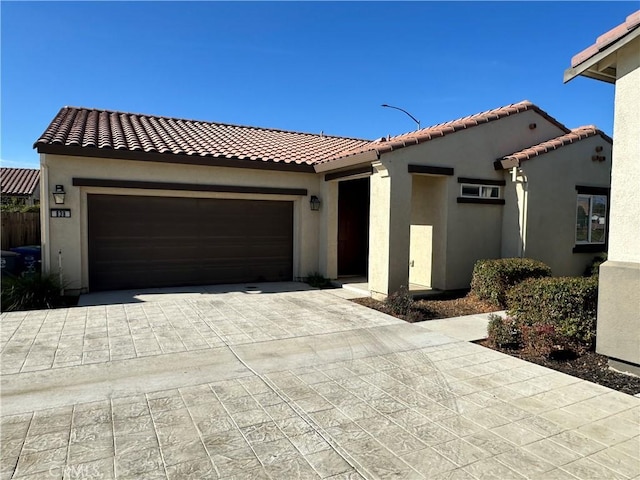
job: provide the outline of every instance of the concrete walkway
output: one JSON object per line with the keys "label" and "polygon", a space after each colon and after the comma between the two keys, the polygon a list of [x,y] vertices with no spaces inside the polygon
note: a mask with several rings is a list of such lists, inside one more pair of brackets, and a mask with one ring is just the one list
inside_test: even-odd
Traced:
{"label": "concrete walkway", "polygon": [[594,479],[637,478],[640,474],[640,400],[434,331],[436,323],[411,325],[340,298],[340,291],[313,291],[300,284],[271,284],[186,291],[126,292],[123,303],[47,311],[2,313],[1,318],[1,450],[0,478],[217,478],[335,478],[405,478],[454,479],[495,478]]}

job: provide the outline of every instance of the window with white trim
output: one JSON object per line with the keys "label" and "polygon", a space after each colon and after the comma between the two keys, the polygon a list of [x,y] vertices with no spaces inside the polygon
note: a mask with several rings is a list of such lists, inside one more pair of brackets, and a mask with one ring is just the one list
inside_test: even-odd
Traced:
{"label": "window with white trim", "polygon": [[466,184],[462,183],[461,186],[461,196],[469,198],[479,198],[500,199],[500,187],[492,185],[472,184]]}
{"label": "window with white trim", "polygon": [[602,195],[578,194],[577,199],[576,224],[576,244],[604,244],[606,241],[607,217],[607,195]]}

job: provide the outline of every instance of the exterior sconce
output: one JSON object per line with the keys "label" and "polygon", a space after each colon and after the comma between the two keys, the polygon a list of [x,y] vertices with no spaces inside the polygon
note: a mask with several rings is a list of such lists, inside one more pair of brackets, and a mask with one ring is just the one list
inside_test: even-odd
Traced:
{"label": "exterior sconce", "polygon": [[313,195],[310,198],[310,209],[313,211],[319,211],[321,203],[320,199],[317,196]]}
{"label": "exterior sconce", "polygon": [[529,125],[529,129],[532,130],[537,128],[537,124],[536,123],[532,123],[530,124]]}
{"label": "exterior sconce", "polygon": [[55,189],[52,193],[54,199],[54,203],[60,205],[64,204],[65,200],[65,195],[64,186],[62,185],[55,185]]}

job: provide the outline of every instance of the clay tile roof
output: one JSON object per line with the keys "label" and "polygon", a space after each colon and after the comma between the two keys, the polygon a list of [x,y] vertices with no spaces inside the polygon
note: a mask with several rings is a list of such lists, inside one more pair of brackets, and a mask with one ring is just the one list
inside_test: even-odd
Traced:
{"label": "clay tile roof", "polygon": [[531,110],[535,111],[566,132],[571,131],[538,107],[526,99],[525,101],[501,107],[447,122],[389,138],[382,138],[339,153],[333,157],[325,159],[322,163],[367,152],[375,151],[379,155],[401,148],[422,143],[463,130],[526,111]]}
{"label": "clay tile roof", "polygon": [[584,62],[609,46],[640,26],[640,9],[627,17],[624,23],[619,25],[598,37],[595,44],[594,44],[572,57],[571,63],[571,67],[575,67]]}
{"label": "clay tile roof", "polygon": [[29,196],[33,194],[39,185],[40,171],[37,169],[15,168],[7,168],[3,167],[1,170],[1,191],[2,195],[22,196]]}
{"label": "clay tile roof", "polygon": [[33,146],[40,152],[52,151],[51,147],[63,147],[87,149],[86,154],[92,148],[107,154],[109,150],[186,156],[236,159],[304,165],[311,165],[316,161],[368,143],[367,140],[254,127],[146,115],[75,107],[63,107]]}
{"label": "clay tile roof", "polygon": [[515,160],[519,162],[531,159],[562,147],[596,135],[602,136],[607,142],[612,143],[612,139],[603,132],[592,125],[577,128],[572,130],[566,134],[549,140],[520,151],[505,156],[500,160]]}

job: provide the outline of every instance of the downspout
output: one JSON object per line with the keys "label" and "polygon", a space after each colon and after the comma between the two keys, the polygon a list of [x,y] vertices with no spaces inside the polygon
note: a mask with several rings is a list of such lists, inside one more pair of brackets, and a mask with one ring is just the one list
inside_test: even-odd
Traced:
{"label": "downspout", "polygon": [[50,237],[50,228],[48,215],[50,207],[49,185],[48,168],[46,158],[46,154],[40,154],[40,210],[41,232],[41,269],[43,274],[49,274],[51,270],[51,258],[49,245]]}

